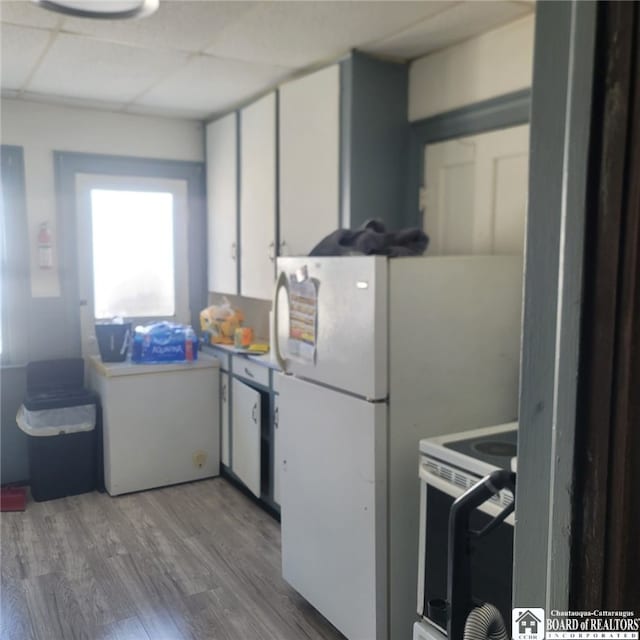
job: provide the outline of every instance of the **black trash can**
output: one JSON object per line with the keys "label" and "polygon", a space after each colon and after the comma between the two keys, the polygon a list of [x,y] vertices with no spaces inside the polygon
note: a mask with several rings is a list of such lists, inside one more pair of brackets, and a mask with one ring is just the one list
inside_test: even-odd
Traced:
{"label": "black trash can", "polygon": [[97,456],[99,409],[98,397],[95,393],[83,387],[84,364],[82,359],[67,359],[63,360],[34,362],[27,365],[27,392],[17,417],[18,426],[27,434],[31,491],[34,501],[44,501],[96,490],[98,477]]}

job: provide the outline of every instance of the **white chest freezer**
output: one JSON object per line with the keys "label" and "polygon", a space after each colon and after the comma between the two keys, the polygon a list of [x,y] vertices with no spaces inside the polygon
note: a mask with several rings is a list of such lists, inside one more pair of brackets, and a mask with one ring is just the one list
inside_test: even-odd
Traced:
{"label": "white chest freezer", "polygon": [[103,363],[97,355],[90,358],[89,375],[90,386],[100,395],[103,414],[103,431],[105,487],[111,496],[210,477],[219,475],[219,365],[217,359],[200,353],[198,360],[193,362],[150,365],[129,363]]}

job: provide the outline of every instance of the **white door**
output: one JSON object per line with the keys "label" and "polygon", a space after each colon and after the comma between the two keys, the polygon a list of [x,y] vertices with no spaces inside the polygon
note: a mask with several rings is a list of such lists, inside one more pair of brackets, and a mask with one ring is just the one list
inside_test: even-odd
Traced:
{"label": "white door", "polygon": [[188,209],[186,180],[80,174],[76,177],[78,250],[81,335],[83,356],[98,354],[95,332],[95,321],[119,316],[136,324],[150,321],[169,320],[182,323],[190,323],[188,263]]}
{"label": "white door", "polygon": [[512,254],[523,255],[528,182],[529,125],[524,125],[425,146],[425,197],[424,228],[430,239],[429,255]]}
{"label": "white door", "polygon": [[241,140],[241,150],[240,229],[241,295],[261,299],[271,299],[275,277],[276,171],[276,123],[275,94],[271,93],[241,111],[240,116]]}
{"label": "white door", "polygon": [[232,416],[232,470],[238,477],[258,498],[261,494],[261,466],[260,462],[261,428],[261,396],[258,391],[234,378],[232,382]]}
{"label": "white door", "polygon": [[350,640],[372,640],[386,638],[387,577],[386,468],[386,404],[371,403],[284,375],[280,381],[279,418],[282,452],[281,520],[283,577],[290,584]]}
{"label": "white door", "polygon": [[273,423],[274,427],[273,434],[273,499],[276,504],[280,505],[281,487],[282,453],[279,419],[279,394],[273,394]]}
{"label": "white door", "polygon": [[224,465],[230,467],[230,401],[229,374],[221,371],[220,375],[221,385],[220,389],[221,399],[221,460]]}
{"label": "white door", "polygon": [[333,65],[297,80],[286,83],[280,88],[279,103],[279,204],[280,238],[279,255],[298,256],[308,255],[312,248],[323,238],[339,226],[339,138],[340,120],[339,109],[340,87],[340,65]]}
{"label": "white door", "polygon": [[237,241],[237,188],[237,115],[233,113],[206,126],[207,202],[207,243],[208,265],[208,290],[233,295],[238,294],[237,261],[238,252]]}

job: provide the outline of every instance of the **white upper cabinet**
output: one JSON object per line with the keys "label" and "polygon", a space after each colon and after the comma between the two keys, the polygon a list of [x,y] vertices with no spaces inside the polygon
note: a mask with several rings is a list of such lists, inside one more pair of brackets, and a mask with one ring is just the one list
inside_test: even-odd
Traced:
{"label": "white upper cabinet", "polygon": [[280,255],[298,256],[305,255],[324,237],[339,226],[340,66],[334,65],[286,84],[280,89],[279,104],[279,139]]}
{"label": "white upper cabinet", "polygon": [[237,220],[237,115],[234,113],[207,125],[206,132],[207,196],[208,225],[208,290],[230,294],[237,294],[237,257],[238,253]]}
{"label": "white upper cabinet", "polygon": [[240,148],[241,182],[240,195],[241,295],[261,299],[272,299],[275,274],[276,178],[276,102],[275,93],[271,93],[240,111]]}

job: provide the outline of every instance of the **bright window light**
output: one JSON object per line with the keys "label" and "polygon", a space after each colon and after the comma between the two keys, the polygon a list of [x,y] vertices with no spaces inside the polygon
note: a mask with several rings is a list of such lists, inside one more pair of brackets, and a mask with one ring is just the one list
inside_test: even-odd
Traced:
{"label": "bright window light", "polygon": [[173,197],[172,193],[92,189],[91,195],[94,293],[95,318],[102,319],[118,316],[133,318],[170,317],[175,314],[174,237],[173,208]]}

